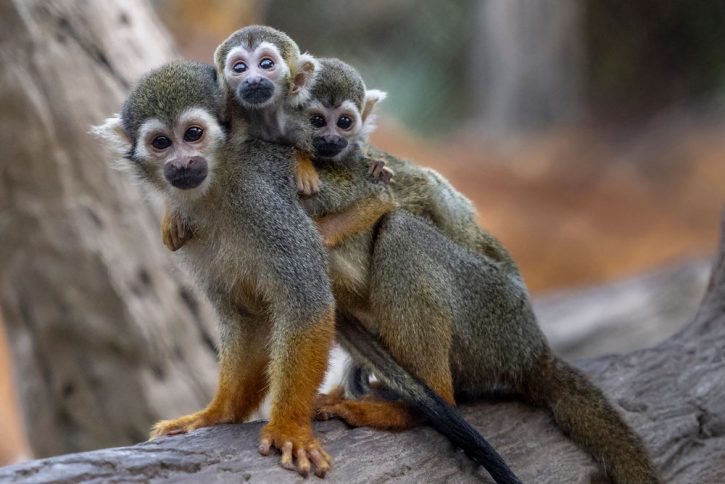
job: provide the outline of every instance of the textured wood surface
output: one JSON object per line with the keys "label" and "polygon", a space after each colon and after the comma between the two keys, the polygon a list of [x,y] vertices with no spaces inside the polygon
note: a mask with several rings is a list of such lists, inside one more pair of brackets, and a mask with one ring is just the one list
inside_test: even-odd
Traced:
{"label": "textured wood surface", "polygon": [[[581,361],[579,365],[601,386],[647,443],[667,483],[725,482],[725,238],[721,244],[706,294],[694,319],[679,332],[659,345],[620,356],[616,355]],[[295,475],[281,469],[274,458],[262,458],[256,451],[259,422],[203,429],[187,435],[170,437],[130,447],[102,450],[28,462],[0,469],[0,480],[94,482],[122,481],[181,482],[294,482],[300,480]],[[425,427],[400,433],[390,433],[361,429],[348,429],[339,421],[319,423],[316,428],[327,448],[337,458],[328,482],[488,482],[488,477],[479,469],[473,469],[469,461],[432,430]],[[601,475],[592,460],[558,431],[544,412],[513,401],[480,402],[460,407],[465,415],[495,446],[526,483],[599,482]]]}
{"label": "textured wood surface", "polygon": [[87,131],[119,108],[131,84],[143,73],[174,56],[173,46],[145,0],[82,1],[7,0],[0,3],[0,145],[3,149],[0,170],[0,300],[13,359],[17,389],[30,444],[35,455],[43,456],[142,441],[154,420],[166,415],[193,411],[207,403],[215,384],[214,317],[202,300],[197,299],[188,278],[175,269],[170,256],[159,241],[158,215],[135,184],[110,168],[109,154]]}

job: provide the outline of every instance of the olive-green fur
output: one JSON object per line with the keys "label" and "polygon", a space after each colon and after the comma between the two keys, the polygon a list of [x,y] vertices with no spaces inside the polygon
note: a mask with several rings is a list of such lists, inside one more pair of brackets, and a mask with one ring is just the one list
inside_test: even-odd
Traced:
{"label": "olive-green fur", "polygon": [[[475,224],[475,213],[467,200],[459,194],[439,175],[385,155],[389,165],[396,169],[395,184],[386,190],[370,180],[364,168],[355,169],[329,164],[318,167],[322,188],[317,200],[304,203],[315,216],[324,215],[325,210],[339,211],[365,197],[378,197],[382,203],[394,197],[401,208],[386,215],[377,226],[350,239],[329,251],[331,276],[338,308],[354,315],[379,341],[407,371],[435,388],[435,382],[452,381],[456,398],[469,398],[502,391],[519,395],[529,402],[547,407],[560,428],[601,462],[613,482],[658,482],[657,473],[641,440],[625,423],[603,394],[580,373],[554,356],[536,322],[526,288],[510,256],[496,239]],[[440,222],[439,215],[460,210],[459,217]],[[363,360],[354,362],[375,373],[374,362]],[[413,215],[404,207],[410,207],[421,215]],[[402,169],[408,173],[398,179]]]}
{"label": "olive-green fur", "polygon": [[[216,161],[208,190],[197,197],[175,197],[173,188],[161,190],[172,210],[181,215],[195,230],[195,235],[178,252],[214,305],[220,318],[221,345],[219,354],[242,358],[247,352],[245,345],[259,339],[259,333],[269,347],[269,388],[274,402],[293,397],[280,385],[302,379],[310,382],[308,395],[310,406],[324,373],[303,375],[304,368],[294,368],[294,356],[298,348],[317,343],[316,351],[323,351],[328,341],[317,342],[299,337],[329,318],[335,307],[327,271],[326,255],[318,230],[299,204],[293,173],[295,164],[292,148],[248,138],[245,121],[237,119],[231,125],[231,131],[213,155]],[[197,96],[207,92],[212,100],[217,85],[211,75],[198,75],[199,70],[195,64],[185,63],[166,66],[148,75],[130,95],[134,109],[124,110],[124,125],[138,126],[148,117],[171,116],[197,104]],[[166,87],[180,81],[189,93],[181,97]],[[142,163],[129,160],[130,170],[143,170]],[[302,427],[310,421],[303,419],[299,423]],[[144,100],[153,100],[145,106]],[[157,183],[151,187],[160,190]]]}
{"label": "olive-green fur", "polygon": [[311,92],[311,98],[320,102],[326,107],[336,107],[346,100],[352,101],[361,113],[365,100],[365,94],[366,88],[362,78],[356,70],[351,66],[338,59],[332,58],[323,58],[318,60],[320,64],[320,70]]}
{"label": "olive-green fur", "polygon": [[214,66],[190,61],[182,61],[167,64],[150,72],[140,79],[123,106],[121,115],[125,131],[134,139],[140,126],[147,119],[156,118],[170,126],[182,111],[191,107],[201,107],[212,113],[219,113],[222,103],[221,94],[217,88]]}
{"label": "olive-green fur", "polygon": [[223,71],[225,61],[227,56],[231,49],[237,46],[242,46],[249,49],[253,49],[262,42],[268,42],[277,46],[282,56],[288,64],[292,73],[295,73],[296,61],[300,54],[299,48],[293,39],[283,32],[268,26],[258,25],[251,25],[238,30],[229,36],[217,49],[214,55],[215,62],[218,72]]}
{"label": "olive-green fur", "polygon": [[[342,212],[361,200],[374,198],[385,204],[395,200],[399,208],[388,214],[375,226],[352,237],[329,251],[331,277],[338,308],[355,316],[407,371],[435,388],[441,382],[451,382],[456,398],[477,397],[498,390],[520,395],[529,402],[547,407],[562,430],[594,455],[615,482],[658,482],[657,474],[639,437],[628,427],[602,393],[580,373],[556,358],[551,352],[532,311],[528,293],[514,261],[497,239],[477,225],[474,205],[434,170],[423,168],[368,147],[352,153],[343,163],[317,161],[316,167],[321,180],[320,195],[302,202],[313,217]],[[366,170],[368,158],[382,158],[395,173],[390,187],[371,180]],[[351,353],[359,356],[354,363],[375,373],[375,362],[351,347]]]}

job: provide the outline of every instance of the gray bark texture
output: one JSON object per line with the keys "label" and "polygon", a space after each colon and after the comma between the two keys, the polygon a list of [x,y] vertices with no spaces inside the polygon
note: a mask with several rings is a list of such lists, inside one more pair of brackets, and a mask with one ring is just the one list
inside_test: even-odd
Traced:
{"label": "gray bark texture", "polygon": [[143,441],[152,423],[160,417],[191,412],[205,406],[213,392],[215,383],[214,318],[212,312],[196,295],[186,276],[174,269],[169,255],[160,242],[158,211],[137,186],[111,168],[109,155],[87,130],[120,108],[130,85],[143,73],[173,57],[172,43],[144,0],[82,1],[7,0],[0,3],[0,148],[0,303],[13,356],[16,383],[28,437],[35,456],[44,456]]}
{"label": "gray bark texture", "polygon": [[[725,482],[725,214],[722,238],[706,294],[693,320],[678,333],[658,345],[626,354],[579,361],[578,365],[604,390],[620,409],[624,417],[644,438],[666,483]],[[299,477],[278,467],[276,458],[263,458],[256,451],[260,422],[202,429],[187,435],[170,437],[129,447],[102,450],[28,462],[0,469],[0,480],[32,482],[66,481],[71,482],[296,482]],[[353,483],[372,482],[491,482],[481,469],[476,469],[440,435],[426,427],[399,433],[347,428],[340,421],[317,423],[316,429],[326,447],[335,457],[335,466],[327,478],[329,482]],[[524,482],[549,483],[570,483],[601,482],[602,476],[590,457],[581,451],[558,430],[545,412],[514,401],[495,401],[460,406],[461,411],[494,445]]]}
{"label": "gray bark texture", "polygon": [[540,324],[552,347],[562,357],[570,360],[612,353],[625,353],[649,347],[664,340],[679,331],[697,309],[705,292],[712,262],[706,259],[696,259],[676,263],[622,280],[588,287],[563,290],[538,297],[534,300],[534,309]]}

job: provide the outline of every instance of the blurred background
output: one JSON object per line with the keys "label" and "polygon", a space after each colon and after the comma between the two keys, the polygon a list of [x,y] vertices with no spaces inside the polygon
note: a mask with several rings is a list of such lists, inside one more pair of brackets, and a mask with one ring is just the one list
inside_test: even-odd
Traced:
{"label": "blurred background", "polygon": [[[536,298],[537,311],[553,345],[568,358],[631,350],[656,343],[675,331],[693,315],[707,279],[708,259],[715,248],[719,216],[725,201],[725,8],[724,2],[577,0],[463,0],[440,2],[409,0],[330,1],[318,0],[152,0],[147,15],[170,34],[171,49],[184,57],[211,62],[214,48],[235,29],[250,23],[266,23],[287,32],[312,55],[339,57],[359,68],[369,87],[388,91],[373,144],[394,154],[437,169],[478,206],[481,224],[492,231],[511,250]],[[38,452],[17,424],[0,428],[0,442],[8,442],[8,450],[0,450],[0,464],[29,455],[92,448],[92,443]],[[0,348],[0,395],[10,422],[20,422],[10,381],[9,359]],[[104,444],[134,441],[133,432],[114,441],[96,441]],[[25,376],[16,368],[16,380]]]}

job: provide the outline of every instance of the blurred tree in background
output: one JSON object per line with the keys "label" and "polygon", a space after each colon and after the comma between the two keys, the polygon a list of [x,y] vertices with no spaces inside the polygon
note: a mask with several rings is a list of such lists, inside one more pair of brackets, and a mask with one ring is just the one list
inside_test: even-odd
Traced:
{"label": "blurred tree in background", "polygon": [[512,132],[550,127],[556,123],[624,116],[643,119],[667,107],[717,100],[725,89],[725,57],[722,53],[725,28],[725,2],[689,2],[684,0],[627,2],[615,0],[455,0],[443,2],[422,2],[414,0],[372,0],[364,2],[349,0],[263,0],[198,2],[189,0],[154,0],[158,10],[177,37],[182,51],[188,56],[209,62],[214,47],[229,33],[244,24],[263,22],[289,33],[305,49],[318,56],[336,56],[358,67],[370,87],[385,89],[391,95],[382,108],[410,128],[425,134],[447,135],[460,128],[481,125],[488,130]]}

